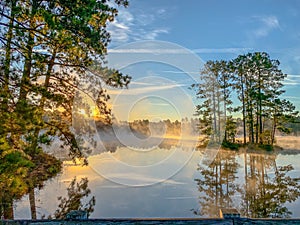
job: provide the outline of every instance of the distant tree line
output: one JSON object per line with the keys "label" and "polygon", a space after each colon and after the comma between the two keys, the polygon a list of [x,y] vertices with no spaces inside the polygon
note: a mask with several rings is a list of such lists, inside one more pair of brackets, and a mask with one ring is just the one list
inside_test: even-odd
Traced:
{"label": "distant tree line", "polygon": [[293,121],[288,123],[287,125],[287,129],[291,132],[291,134],[295,136],[299,136],[300,134],[300,118],[298,115],[297,117],[293,119]]}
{"label": "distant tree line", "polygon": [[142,134],[146,136],[156,135],[177,136],[185,135],[192,136],[197,136],[198,134],[198,120],[193,118],[187,119],[189,118],[184,118],[180,121],[176,120],[172,121],[169,119],[164,120],[156,122],[150,121],[148,119],[140,120],[135,120],[129,123],[131,130]]}
{"label": "distant tree line", "polygon": [[206,144],[209,140],[223,143],[224,144],[237,142],[238,117],[242,118],[242,133],[241,142],[245,143],[255,143],[261,145],[273,145],[275,142],[275,137],[276,131],[287,133],[291,132],[291,125],[298,114],[293,103],[281,97],[285,92],[283,82],[287,75],[283,73],[279,67],[280,63],[278,60],[272,60],[266,52],[257,52],[240,55],[235,59],[228,61],[209,61],[205,63],[204,67],[200,72],[200,82],[191,86],[196,90],[196,94],[201,103],[197,105],[196,114],[199,118],[199,129],[204,138],[201,140]]}

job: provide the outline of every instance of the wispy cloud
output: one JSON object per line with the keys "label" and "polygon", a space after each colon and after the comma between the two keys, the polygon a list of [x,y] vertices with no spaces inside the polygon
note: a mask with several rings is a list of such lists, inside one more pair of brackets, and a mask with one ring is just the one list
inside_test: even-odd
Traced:
{"label": "wispy cloud", "polygon": [[292,77],[300,78],[300,75],[298,74],[295,75],[294,73],[294,75],[290,74],[286,77],[290,78],[288,77],[294,78]]}
{"label": "wispy cloud", "polygon": [[150,31],[142,30],[141,33],[138,34],[134,36],[134,40],[136,41],[141,40],[154,40],[161,34],[165,34],[169,33],[169,30],[166,28],[158,28],[160,29],[155,29]]}
{"label": "wispy cloud", "polygon": [[283,96],[284,98],[289,99],[293,99],[300,100],[300,97],[294,96]]}
{"label": "wispy cloud", "polygon": [[132,31],[131,28],[133,24],[134,19],[133,15],[129,12],[125,10],[120,9],[118,16],[108,27],[108,31],[109,31],[111,35],[113,40],[117,42],[126,42],[129,40],[129,36]]}
{"label": "wispy cloud", "polygon": [[196,49],[192,50],[193,52],[198,53],[230,53],[239,54],[246,53],[253,50],[252,48],[203,48],[199,49]]}
{"label": "wispy cloud", "polygon": [[182,50],[174,49],[163,49],[151,48],[147,48],[141,49],[143,48],[138,48],[136,49],[110,49],[109,48],[108,53],[119,53],[130,54],[130,53],[134,54],[138,53],[139,54],[185,54],[186,52]]}
{"label": "wispy cloud", "polygon": [[107,92],[111,95],[120,95],[118,94],[127,95],[136,95],[148,93],[160,91],[172,89],[177,88],[181,88],[186,85],[180,84],[168,84],[164,85],[154,85],[146,87],[130,88],[131,89],[119,90],[110,90]]}
{"label": "wispy cloud", "polygon": [[209,48],[193,49],[189,51],[185,49],[180,48],[168,49],[164,48],[160,49],[156,48],[141,48],[131,49],[127,48],[129,49],[110,49],[109,48],[108,53],[133,53],[133,54],[137,53],[142,54],[142,53],[147,54],[191,54],[191,52],[196,53],[230,53],[239,54],[248,52],[254,50],[251,48],[223,48],[217,49]]}
{"label": "wispy cloud", "polygon": [[295,86],[300,84],[300,80],[299,82],[283,82],[284,85],[288,85]]}
{"label": "wispy cloud", "polygon": [[270,16],[254,16],[253,18],[254,22],[259,22],[259,26],[257,29],[253,30],[253,35],[257,38],[268,36],[270,32],[276,29],[279,29],[280,27],[279,21],[277,17],[272,15],[268,15]]}
{"label": "wispy cloud", "polygon": [[117,18],[112,23],[108,25],[108,30],[111,35],[113,43],[117,44],[121,44],[126,43],[131,41],[148,40],[153,40],[157,39],[160,34],[167,34],[170,30],[166,27],[157,27],[152,25],[158,20],[166,13],[166,9],[157,9],[150,13],[151,9],[147,13],[140,11],[142,12],[131,13],[129,9],[120,9]]}
{"label": "wispy cloud", "polygon": [[189,54],[191,53],[183,49],[169,49],[161,48],[163,49],[155,48],[132,48],[130,49],[110,49],[109,48],[108,53],[124,53],[129,54],[127,53],[137,54],[135,53],[142,54]]}
{"label": "wispy cloud", "polygon": [[298,85],[300,84],[300,75],[298,74],[294,74],[292,75],[288,75],[284,82],[282,83],[285,85],[289,85],[293,86]]}
{"label": "wispy cloud", "polygon": [[162,73],[166,73],[181,74],[188,74],[186,73],[191,74],[199,74],[199,71],[190,71],[192,72],[184,71],[178,71],[164,70],[166,71],[162,71]]}

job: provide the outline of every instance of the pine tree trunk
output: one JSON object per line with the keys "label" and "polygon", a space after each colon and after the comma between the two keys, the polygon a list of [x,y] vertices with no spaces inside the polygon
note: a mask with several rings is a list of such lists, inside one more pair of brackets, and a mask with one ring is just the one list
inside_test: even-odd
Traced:
{"label": "pine tree trunk", "polygon": [[[249,114],[249,118],[250,116],[249,121],[249,136],[250,134],[249,140],[250,138],[249,142],[254,143],[254,122],[253,113],[253,109],[252,107],[248,110],[250,111]],[[251,102],[250,104],[252,104]]]}
{"label": "pine tree trunk", "polygon": [[224,84],[223,90],[224,106],[224,119],[225,127],[224,131],[225,129],[224,140],[226,143],[227,139],[227,111],[226,113],[227,109],[227,104],[226,89],[226,80],[224,75],[223,74],[224,79],[223,80],[223,86]]}
{"label": "pine tree trunk", "polygon": [[218,107],[217,105],[218,111],[218,134],[217,132],[218,136],[218,142],[221,142],[221,117],[220,102],[220,97],[218,92],[217,94],[217,99],[218,105],[217,103]]}
{"label": "pine tree trunk", "polygon": [[37,219],[36,210],[35,199],[35,195],[34,188],[32,188],[31,190],[30,188],[29,195],[29,201],[30,205],[31,217],[32,220],[36,220]]}
{"label": "pine tree trunk", "polygon": [[244,144],[246,144],[246,119],[245,101],[244,90],[244,86],[242,76],[241,78],[241,90],[242,94],[241,92],[242,96],[242,106],[243,110],[242,108],[243,120],[243,132],[244,140]]}
{"label": "pine tree trunk", "polygon": [[259,69],[259,140],[260,144],[263,144],[262,133],[263,135],[263,130],[262,115],[262,98],[261,87],[262,89],[261,84],[262,86],[261,81],[261,74]]}
{"label": "pine tree trunk", "polygon": [[[252,82],[251,77],[249,79],[246,79],[245,83],[246,85],[246,100],[247,105],[246,105],[248,120],[249,136],[249,141],[250,143],[254,143],[254,127],[253,106],[253,100],[251,97]],[[247,75],[249,76],[249,74]],[[251,73],[250,75],[251,76]]]}
{"label": "pine tree trunk", "polygon": [[213,127],[214,125],[213,132],[213,140],[216,141],[216,137],[217,125],[216,107],[216,98],[215,94],[216,96],[215,89],[215,80],[213,80],[213,97],[212,95],[213,101]]}
{"label": "pine tree trunk", "polygon": [[37,2],[38,1],[34,0],[32,2],[32,7],[29,24],[30,29],[28,31],[28,38],[26,47],[25,60],[23,72],[21,80],[19,96],[19,101],[21,101],[21,102],[26,100],[27,94],[30,91],[28,90],[30,83],[30,77],[32,66],[32,57],[35,40],[34,41],[35,35],[34,30],[33,30],[35,22],[34,19],[37,9]]}
{"label": "pine tree trunk", "polygon": [[255,135],[255,139],[256,137],[255,142],[256,143],[260,142],[259,141],[259,112],[258,114],[259,110],[259,107],[257,102],[257,106],[256,109],[257,107],[256,111],[257,109],[256,118],[256,125],[255,129],[256,127],[255,131],[256,129]]}
{"label": "pine tree trunk", "polygon": [[[3,215],[5,219],[8,219],[13,220],[14,218],[14,212],[13,203],[13,199],[10,195],[8,198],[5,198],[4,203],[4,210]],[[10,193],[6,194],[9,195],[9,194]]]}
{"label": "pine tree trunk", "polygon": [[275,112],[273,122],[273,126],[271,140],[271,145],[273,145],[275,141],[275,134],[277,126],[276,114],[276,110]]}
{"label": "pine tree trunk", "polygon": [[9,87],[10,74],[11,54],[11,46],[13,35],[13,24],[14,26],[15,13],[16,1],[12,0],[14,1],[11,1],[11,10],[10,17],[11,17],[9,21],[8,29],[6,37],[7,38],[5,52],[4,71],[4,78],[3,89],[4,95],[2,103],[3,110],[6,111],[8,110]]}

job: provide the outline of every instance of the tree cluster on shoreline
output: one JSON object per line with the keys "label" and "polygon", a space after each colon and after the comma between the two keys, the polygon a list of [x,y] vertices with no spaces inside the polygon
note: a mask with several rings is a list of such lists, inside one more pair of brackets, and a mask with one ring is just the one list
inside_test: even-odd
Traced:
{"label": "tree cluster on shoreline", "polygon": [[226,146],[236,142],[237,135],[237,119],[233,114],[241,114],[243,131],[242,143],[257,144],[261,146],[272,146],[275,142],[275,137],[276,131],[287,133],[291,131],[288,125],[294,121],[298,114],[293,103],[281,97],[285,92],[283,82],[287,75],[283,73],[279,67],[280,63],[278,60],[272,60],[266,52],[255,52],[237,56],[234,60],[226,61],[207,61],[200,73],[200,82],[192,85],[196,92],[197,97],[201,102],[197,107],[196,114],[199,118],[199,127],[200,131],[205,137],[202,141],[204,145],[208,143],[208,141],[219,142]]}

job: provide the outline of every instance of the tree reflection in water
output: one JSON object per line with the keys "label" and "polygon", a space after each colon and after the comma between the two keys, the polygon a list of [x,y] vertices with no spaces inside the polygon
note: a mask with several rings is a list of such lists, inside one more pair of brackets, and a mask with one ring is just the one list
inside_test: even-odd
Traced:
{"label": "tree reflection in water", "polygon": [[208,217],[219,217],[219,208],[225,208],[237,207],[243,217],[260,218],[275,217],[279,218],[288,217],[292,214],[284,203],[296,201],[300,195],[300,187],[299,183],[300,179],[289,176],[288,173],[293,170],[292,165],[280,166],[276,166],[276,154],[248,153],[244,153],[244,169],[240,171],[244,172],[244,181],[242,184],[240,178],[237,182],[237,175],[238,169],[243,167],[237,163],[237,159],[238,153],[233,151],[220,150],[214,160],[210,165],[199,166],[198,170],[201,176],[199,179],[194,179],[197,183],[200,194],[199,201],[200,207],[200,211],[194,211],[194,213]]}
{"label": "tree reflection in water", "polygon": [[76,181],[76,177],[74,177],[74,178],[67,189],[67,197],[63,197],[61,196],[57,198],[60,202],[57,209],[54,214],[49,216],[49,219],[53,218],[58,219],[64,219],[69,212],[73,210],[82,210],[87,212],[88,216],[94,211],[95,202],[96,202],[95,198],[93,195],[88,201],[87,199],[91,192],[91,191],[88,187],[88,178],[83,178],[78,182]]}
{"label": "tree reflection in water", "polygon": [[229,208],[233,206],[232,198],[236,193],[240,191],[239,185],[234,183],[238,169],[239,165],[236,159],[236,152],[230,151],[220,150],[211,164],[197,167],[199,172],[201,173],[201,178],[195,180],[198,186],[198,189],[201,194],[199,201],[201,207],[199,211],[194,211],[195,214],[197,214],[209,217],[219,217],[219,208],[225,207]]}
{"label": "tree reflection in water", "polygon": [[281,218],[284,217],[288,217],[292,214],[285,205],[285,203],[295,201],[300,195],[300,191],[299,178],[292,178],[287,173],[293,170],[292,165],[280,166],[276,165],[276,154],[260,154],[250,153],[246,155],[245,162],[245,187],[242,192],[242,206],[241,210],[242,214],[248,217],[258,218],[275,217]]}

